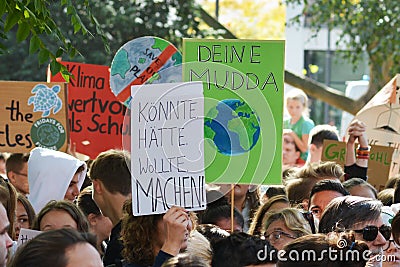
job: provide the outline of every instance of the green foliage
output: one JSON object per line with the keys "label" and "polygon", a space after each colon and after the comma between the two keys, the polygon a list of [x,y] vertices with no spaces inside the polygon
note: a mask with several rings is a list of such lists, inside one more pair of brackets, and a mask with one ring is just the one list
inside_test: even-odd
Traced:
{"label": "green foliage", "polygon": [[[57,17],[50,11],[50,2],[46,0],[9,0],[0,2],[0,14],[2,18],[0,30],[1,41],[0,50],[1,53],[9,53],[15,47],[5,44],[6,39],[10,38],[10,33],[14,33],[16,28],[16,42],[29,41],[29,53],[33,54],[38,52],[38,61],[40,65],[52,61],[51,70],[53,74],[62,70],[62,66],[56,62],[56,57],[66,55],[70,57],[76,55],[76,49],[71,44],[65,33],[56,23]],[[65,10],[68,18],[74,30],[74,34],[79,34],[86,35],[91,34],[87,29],[80,16],[91,16],[90,6],[88,0],[75,0],[74,3],[70,0],[62,0],[58,5]],[[80,5],[85,7],[85,13],[79,14],[74,5]],[[95,27],[95,33],[102,35],[101,27]],[[56,48],[49,46],[49,42],[55,44]],[[107,50],[108,45],[104,42]],[[55,51],[58,51],[57,55]]]}
{"label": "green foliage", "polygon": [[[54,60],[59,56],[65,60],[107,65],[111,65],[112,58],[118,49],[129,40],[143,36],[153,35],[168,40],[180,48],[182,37],[203,37],[209,33],[199,29],[200,20],[198,17],[199,7],[195,4],[195,0],[166,0],[162,1],[142,0],[63,0],[57,1],[35,0],[7,0],[5,11],[7,25],[14,23],[14,27],[8,26],[6,31],[5,24],[0,24],[0,44],[3,44],[4,49],[0,51],[4,53],[0,58],[5,64],[0,65],[0,79],[15,80],[43,80],[45,76],[47,63],[51,62],[50,67],[53,73],[60,71],[66,75],[67,71]],[[18,8],[12,8],[17,2],[21,6]],[[43,64],[40,68],[36,67],[38,62]],[[13,17],[18,15],[18,20]],[[108,45],[104,50],[104,44]],[[0,12],[2,7],[0,3]]]}
{"label": "green foliage", "polygon": [[344,44],[348,49],[346,56],[355,65],[362,57],[363,50],[367,52],[370,62],[371,67],[372,75],[379,79],[386,80],[394,76],[394,74],[400,72],[400,33],[400,8],[398,1],[388,0],[322,0],[318,1],[284,0],[286,4],[304,4],[303,12],[293,19],[291,23],[299,23],[304,14],[306,15],[306,22],[310,28],[314,29],[318,32],[322,27],[337,28],[342,31],[338,43]]}

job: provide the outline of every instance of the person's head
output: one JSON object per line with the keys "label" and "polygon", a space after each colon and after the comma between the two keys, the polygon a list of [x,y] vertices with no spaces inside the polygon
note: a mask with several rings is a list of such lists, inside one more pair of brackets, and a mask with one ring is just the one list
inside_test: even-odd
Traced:
{"label": "person's head", "polygon": [[307,221],[305,220],[301,211],[297,209],[291,208],[287,208],[282,210],[269,213],[266,214],[264,227],[262,233],[269,241],[273,246],[279,250],[283,248],[283,246],[297,238],[304,235],[310,234],[312,233],[311,228]]}
{"label": "person's head", "polygon": [[77,205],[80,210],[84,213],[89,223],[92,234],[93,232],[97,236],[98,242],[101,242],[110,236],[112,227],[112,223],[110,219],[102,214],[100,210],[92,198],[92,185],[84,189],[79,195],[77,199]]}
{"label": "person's head", "polygon": [[163,263],[162,267],[211,267],[210,263],[199,257],[195,254],[185,253],[181,253],[183,254],[178,254],[178,255],[169,259]]}
{"label": "person's head", "polygon": [[265,203],[268,199],[278,195],[282,195],[286,196],[285,186],[269,186],[265,192],[262,198],[263,203]]}
{"label": "person's head", "polygon": [[84,171],[86,176],[86,166],[83,165],[78,168],[70,182],[64,196],[64,200],[72,202],[75,201],[75,200],[79,194],[80,190],[80,188],[79,177],[83,175],[82,174]]}
{"label": "person's head", "polygon": [[351,195],[355,196],[359,196],[368,198],[377,199],[377,190],[370,184],[364,180],[360,178],[352,178],[348,180],[344,182],[343,181],[343,186],[348,190]]}
{"label": "person's head", "polygon": [[336,236],[329,236],[322,234],[313,234],[300,237],[286,245],[283,249],[284,252],[277,263],[277,267],[296,267],[300,266],[325,267],[364,267],[367,261],[366,257],[362,257],[367,254],[368,247],[364,242],[356,241],[353,234],[347,233],[343,233]]}
{"label": "person's head", "polygon": [[53,230],[63,228],[71,228],[79,231],[80,232],[89,232],[89,224],[85,216],[79,208],[74,204],[70,202],[62,200],[58,201],[52,200],[38,213],[35,219],[32,229],[36,230],[45,231]]}
{"label": "person's head", "polygon": [[381,201],[382,202],[384,206],[391,206],[393,203],[394,191],[396,190],[393,188],[386,188],[388,189],[384,189],[377,194],[377,199]]}
{"label": "person's head", "polygon": [[200,224],[196,227],[196,231],[203,235],[205,237],[210,241],[210,243],[217,241],[217,240],[225,238],[229,236],[231,234],[230,233],[226,231],[215,225],[211,224]]}
{"label": "person's head", "polygon": [[311,191],[310,196],[309,209],[313,214],[313,216],[319,219],[326,207],[330,202],[333,199],[337,197],[349,195],[349,193],[343,186],[339,181],[333,180],[321,180],[315,184]]}
{"label": "person's head", "polygon": [[301,90],[297,89],[292,89],[286,96],[286,107],[289,114],[292,118],[300,118],[304,113],[304,115],[308,115],[308,98],[306,94]]}
{"label": "person's head", "polygon": [[[209,205],[203,213],[200,219],[200,224],[213,224],[219,226],[220,228],[229,232],[231,231],[231,205]],[[242,214],[234,207],[234,231],[243,231],[244,223],[244,219]]]}
{"label": "person's head", "polygon": [[260,235],[262,230],[263,223],[265,218],[265,214],[268,212],[278,211],[289,207],[290,205],[289,201],[285,195],[276,195],[278,196],[271,197],[266,203],[259,207],[259,208],[255,214],[255,215],[250,226],[248,233],[252,235]]}
{"label": "person's head", "polygon": [[5,154],[0,152],[0,175],[4,174],[5,175],[7,174],[6,167],[6,160],[7,158]]}
{"label": "person's head", "polygon": [[87,170],[86,163],[66,153],[44,148],[36,147],[31,151],[28,162],[28,177],[30,194],[29,195],[29,199],[37,214],[50,200],[64,200],[73,202],[77,196],[85,178]]}
{"label": "person's head", "polygon": [[326,124],[322,125],[318,125],[313,128],[310,132],[308,142],[309,140],[309,154],[310,154],[309,158],[310,158],[309,162],[318,162],[321,160],[322,156],[323,144],[324,140],[332,140],[339,141],[339,134],[336,127]]}
{"label": "person's head", "polygon": [[198,256],[200,258],[210,265],[211,263],[212,256],[212,252],[210,242],[207,238],[197,231],[193,230],[190,235],[187,246],[185,252],[189,254]]}
{"label": "person's head", "polygon": [[311,163],[307,163],[301,168],[298,171],[291,174],[290,178],[312,178],[321,180],[326,179],[340,180],[340,179],[344,174],[342,167],[338,164],[334,162],[331,162],[327,161],[329,162]]}
{"label": "person's head", "polygon": [[400,174],[398,174],[394,176],[389,178],[385,184],[385,189],[392,188],[394,188],[397,182],[400,181]]}
{"label": "person's head", "polygon": [[103,265],[100,256],[95,247],[95,237],[88,233],[80,233],[73,229],[69,229],[63,228],[44,232],[22,245],[17,251],[10,263],[9,267],[31,266],[40,267],[46,267],[50,266],[55,267],[72,267],[79,266],[102,267]]}
{"label": "person's head", "polygon": [[8,230],[10,226],[10,223],[8,219],[5,207],[0,203],[0,267],[5,267],[7,263],[8,255],[8,251],[11,246],[12,246],[13,242],[8,233]]}
{"label": "person's head", "polygon": [[35,219],[35,212],[32,206],[29,201],[23,194],[19,193],[18,192],[17,198],[16,217],[16,221],[14,226],[15,230],[15,240],[18,240],[19,234],[21,228],[29,229],[32,227],[34,219]]}
{"label": "person's head", "polygon": [[128,152],[119,150],[109,150],[99,154],[92,164],[90,171],[90,178],[93,183],[93,198],[96,203],[105,216],[107,216],[111,218],[109,213],[111,213],[113,209],[122,210],[122,205],[114,208],[113,202],[109,199],[113,196],[117,196],[121,198],[128,199],[131,194],[131,174],[129,169],[130,167],[130,155]]}
{"label": "person's head", "polygon": [[19,192],[23,194],[29,194],[28,171],[28,164],[29,154],[18,153],[14,153],[9,156],[6,162],[7,177],[16,189]]}
{"label": "person's head", "polygon": [[333,199],[328,205],[323,213],[319,223],[319,233],[328,233],[339,230],[354,231],[357,240],[362,240],[366,242],[373,253],[380,253],[386,242],[388,228],[384,224],[381,215],[382,203],[377,200],[356,196],[346,196]]}
{"label": "person's head", "polygon": [[[164,214],[158,214],[142,216],[134,216],[132,209],[132,200],[130,199],[123,204],[123,213],[120,236],[124,247],[122,251],[122,255],[127,262],[145,266],[149,266],[153,265],[156,256],[166,240],[166,224],[163,219]],[[192,229],[192,223],[188,223],[185,233],[183,237],[183,241],[180,245],[180,249],[182,250],[186,249],[188,241],[189,235]]]}
{"label": "person's head", "polygon": [[294,139],[290,134],[285,134],[283,135],[282,154],[282,164],[285,165],[293,166],[297,166],[299,158],[300,158],[301,152],[297,145],[295,144]]}
{"label": "person's head", "polygon": [[8,181],[0,177],[0,201],[6,209],[7,216],[10,224],[10,228],[9,226],[8,231],[9,236],[13,239],[15,238],[15,233],[14,229],[15,221],[15,215],[17,204],[17,192],[13,185]]}
{"label": "person's head", "polygon": [[312,178],[298,178],[294,179],[291,179],[287,181],[286,188],[287,196],[292,206],[301,206],[303,209],[308,210],[308,206],[309,196],[311,191],[313,187],[318,181],[318,179]]}
{"label": "person's head", "polygon": [[[268,241],[257,236],[254,236],[241,232],[230,234],[229,237],[219,240],[212,244],[213,253],[212,266],[225,267],[237,267],[259,265],[270,263],[274,263],[277,261],[277,257],[276,253],[272,253],[274,249]],[[263,255],[267,256],[264,258],[259,256],[261,251],[262,256]]]}

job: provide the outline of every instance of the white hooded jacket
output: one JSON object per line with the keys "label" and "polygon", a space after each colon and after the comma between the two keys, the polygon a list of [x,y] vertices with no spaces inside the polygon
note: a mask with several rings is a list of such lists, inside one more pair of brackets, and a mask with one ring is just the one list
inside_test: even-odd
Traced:
{"label": "white hooded jacket", "polygon": [[77,159],[69,154],[44,148],[35,148],[31,151],[28,163],[28,171],[29,193],[28,198],[37,214],[50,200],[63,200],[70,183],[79,167],[84,165],[84,171],[79,173],[78,182],[78,188],[80,189],[84,181],[86,175],[87,169],[86,163]]}

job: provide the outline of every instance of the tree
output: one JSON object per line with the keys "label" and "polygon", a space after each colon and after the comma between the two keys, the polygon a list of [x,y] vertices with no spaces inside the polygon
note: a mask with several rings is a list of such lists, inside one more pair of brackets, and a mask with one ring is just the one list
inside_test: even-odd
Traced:
{"label": "tree", "polygon": [[[37,80],[44,76],[46,66],[49,61],[53,72],[63,71],[66,75],[66,70],[55,61],[56,57],[63,57],[63,59],[96,64],[110,65],[113,55],[123,44],[131,39],[147,35],[156,35],[169,41],[180,47],[181,37],[202,37],[213,32],[199,30],[198,8],[193,0],[146,1],[124,0],[107,1],[99,0],[77,0],[72,4],[71,0],[50,1],[41,0],[13,1],[1,2],[4,9],[3,23],[0,32],[1,49],[4,54],[0,58],[4,64],[0,65],[0,78],[16,80],[20,79],[29,80]],[[43,66],[38,71],[37,61]],[[107,49],[103,49],[105,44]],[[25,17],[26,12],[29,16]],[[3,10],[0,6],[0,12]]]}
{"label": "tree", "polygon": [[[247,1],[226,0],[218,2],[218,21],[226,27],[239,38],[250,39],[283,39],[285,36],[285,6],[281,4],[276,0],[259,0]],[[216,0],[200,0],[202,8],[210,14],[214,14],[216,9]],[[261,9],[264,12],[260,12]]]}
{"label": "tree", "polygon": [[388,0],[353,0],[349,1],[335,0],[305,1],[297,0],[285,0],[286,4],[304,5],[303,12],[292,19],[292,23],[300,23],[305,14],[308,24],[310,28],[314,29],[316,33],[323,27],[328,27],[328,29],[340,29],[341,33],[338,42],[344,44],[347,48],[345,55],[355,66],[360,59],[365,50],[369,60],[370,77],[369,90],[350,112],[354,114],[389,81],[396,73],[400,72],[400,40],[399,36],[400,20],[398,15],[399,9],[397,1]]}
{"label": "tree", "polygon": [[[306,14],[308,18],[311,18],[312,26],[317,32],[323,26],[328,24],[330,28],[337,27],[344,29],[339,41],[347,42],[349,49],[346,54],[355,65],[366,48],[369,57],[370,71],[370,76],[371,80],[368,92],[362,97],[356,101],[345,96],[343,92],[327,86],[307,77],[302,77],[285,70],[285,83],[304,90],[309,95],[342,110],[355,114],[375,95],[377,91],[385,85],[396,73],[400,72],[400,57],[400,40],[398,37],[398,29],[400,29],[397,4],[389,0],[381,0],[377,2],[376,0],[350,1],[328,0],[316,1],[286,0],[286,4],[300,4],[304,2],[310,3],[304,9],[302,14],[300,14],[294,19],[294,23],[300,23],[300,18]],[[202,19],[211,27],[215,29],[225,29],[225,34],[221,34],[225,38],[237,38],[231,31],[227,30],[224,26],[203,10],[202,13]],[[368,11],[365,16],[363,20],[363,9]],[[327,14],[332,19],[327,20]],[[336,15],[332,15],[334,9]]]}
{"label": "tree", "polygon": [[[6,1],[0,1],[0,14],[1,18],[0,37],[0,52],[5,53],[9,52],[9,48],[4,42],[9,39],[9,32],[15,32],[15,41],[20,42],[25,40],[29,40],[29,53],[33,54],[37,53],[39,65],[50,61],[50,66],[53,73],[61,72],[68,79],[68,72],[65,67],[57,62],[56,58],[64,55],[68,55],[73,58],[78,52],[65,33],[61,31],[49,9],[49,1],[43,0],[8,0]],[[77,8],[81,6],[81,10],[85,10],[84,15],[94,26],[95,32],[100,35],[103,39],[106,49],[108,48],[106,40],[98,23],[91,10],[88,0],[61,0],[58,4],[59,8],[64,9],[70,22],[71,30],[74,34],[90,35],[92,34],[83,22]],[[48,41],[58,44],[55,50],[49,50]]]}

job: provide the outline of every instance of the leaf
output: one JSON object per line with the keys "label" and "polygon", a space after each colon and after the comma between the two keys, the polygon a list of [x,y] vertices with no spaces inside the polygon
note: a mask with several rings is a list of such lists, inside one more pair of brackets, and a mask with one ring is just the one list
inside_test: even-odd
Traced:
{"label": "leaf", "polygon": [[39,64],[41,65],[47,61],[49,60],[49,51],[46,49],[41,49],[38,56]]}
{"label": "leaf", "polygon": [[25,22],[21,22],[23,23],[20,23],[18,28],[16,36],[17,40],[17,42],[21,42],[27,38],[29,36],[30,32],[30,25],[27,23]]}
{"label": "leaf", "polygon": [[52,60],[50,63],[50,69],[53,76],[60,72],[61,68],[61,65],[63,64],[61,64],[55,60]]}
{"label": "leaf", "polygon": [[57,50],[56,54],[56,58],[58,58],[62,56],[64,52],[64,51],[61,47]]}
{"label": "leaf", "polygon": [[61,68],[60,72],[62,76],[67,83],[69,82],[71,77],[74,78],[74,77],[63,64],[62,66],[61,64]]}
{"label": "leaf", "polygon": [[5,13],[6,7],[6,1],[0,1],[0,17]]}
{"label": "leaf", "polygon": [[6,21],[4,25],[4,31],[6,32],[10,31],[13,27],[20,19],[22,14],[20,12],[16,11],[12,13],[9,13],[6,20]]}
{"label": "leaf", "polygon": [[30,39],[29,54],[32,54],[36,52],[39,48],[40,44],[40,40],[37,35],[35,35]]}

